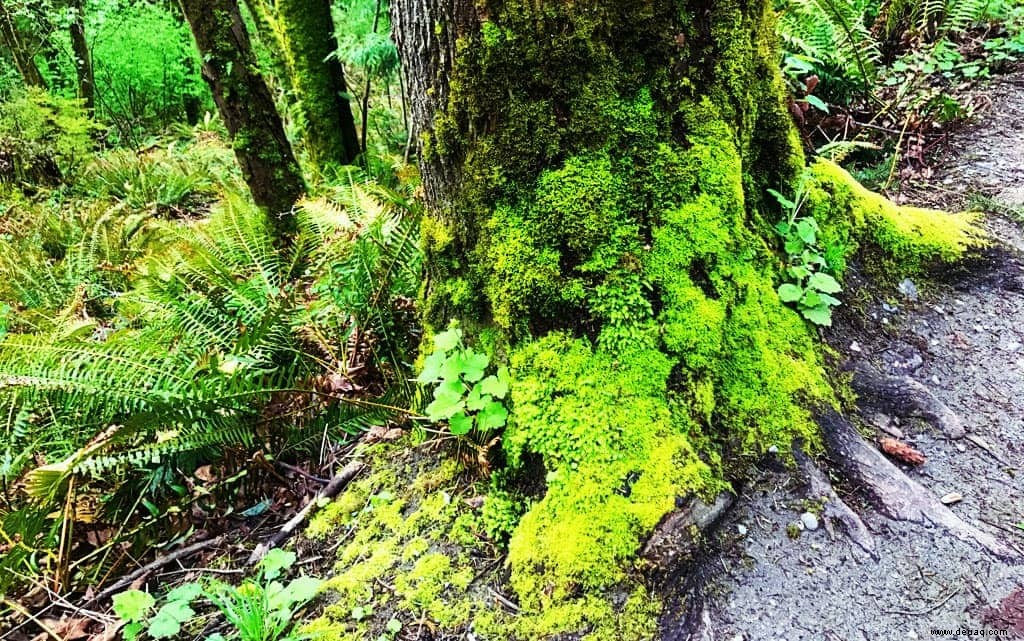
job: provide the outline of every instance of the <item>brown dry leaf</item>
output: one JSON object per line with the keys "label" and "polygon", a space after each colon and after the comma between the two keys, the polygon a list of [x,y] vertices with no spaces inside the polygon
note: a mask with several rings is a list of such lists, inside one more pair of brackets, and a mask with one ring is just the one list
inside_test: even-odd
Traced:
{"label": "brown dry leaf", "polygon": [[120,634],[119,633],[124,624],[123,620],[118,622],[106,625],[102,631],[90,637],[88,641],[114,641],[119,638]]}
{"label": "brown dry leaf", "polygon": [[902,441],[892,438],[881,438],[880,443],[881,449],[885,454],[906,464],[915,466],[922,465],[926,462],[926,457],[919,451]]}
{"label": "brown dry leaf", "polygon": [[211,483],[216,481],[218,477],[213,471],[211,465],[203,465],[196,469],[193,475],[200,480],[207,483]]}

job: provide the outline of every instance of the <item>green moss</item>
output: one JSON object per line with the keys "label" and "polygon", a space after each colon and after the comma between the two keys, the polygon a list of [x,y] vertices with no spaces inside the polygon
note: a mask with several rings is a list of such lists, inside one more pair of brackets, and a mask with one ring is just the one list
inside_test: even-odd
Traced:
{"label": "green moss", "polygon": [[811,166],[812,181],[808,193],[809,209],[824,228],[826,239],[841,247],[850,255],[866,242],[874,247],[867,257],[876,261],[879,273],[903,276],[921,271],[930,266],[959,259],[970,249],[986,245],[985,233],[976,225],[979,216],[972,212],[953,214],[914,207],[900,206],[866,189],[841,167],[828,161],[820,160]]}

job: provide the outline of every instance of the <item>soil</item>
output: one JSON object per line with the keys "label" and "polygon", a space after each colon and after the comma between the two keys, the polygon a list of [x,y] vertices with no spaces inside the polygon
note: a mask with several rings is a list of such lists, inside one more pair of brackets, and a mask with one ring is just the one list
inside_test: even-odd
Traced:
{"label": "soil", "polygon": [[[896,434],[927,457],[924,465],[902,469],[939,498],[957,492],[963,499],[950,506],[958,517],[1024,551],[1024,338],[1024,234],[1019,221],[1024,202],[1024,74],[1002,78],[987,90],[993,105],[974,125],[954,134],[929,180],[905,188],[901,201],[950,209],[985,205],[985,227],[1005,246],[969,269],[953,271],[943,284],[894,289],[870,305],[860,323],[830,332],[829,341],[847,363],[866,361],[888,374],[909,375],[926,386],[961,417],[969,434],[953,441],[919,419],[875,414],[865,407],[861,419],[875,439]],[[879,639],[916,639],[969,636],[1024,639],[1024,564],[1000,559],[929,524],[896,522],[874,511],[858,491],[834,477],[839,495],[859,513],[875,538],[878,559],[866,554],[839,531],[799,529],[802,514],[811,508],[803,480],[769,460],[711,536],[718,550],[702,563],[703,586],[694,605],[690,639],[737,641],[873,641]]]}

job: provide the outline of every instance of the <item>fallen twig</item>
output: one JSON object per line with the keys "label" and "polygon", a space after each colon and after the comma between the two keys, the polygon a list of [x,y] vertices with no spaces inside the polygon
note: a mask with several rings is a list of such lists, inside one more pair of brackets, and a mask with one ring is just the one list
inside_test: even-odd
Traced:
{"label": "fallen twig", "polygon": [[127,575],[123,577],[103,590],[86,604],[87,606],[111,596],[141,578],[169,564],[208,548],[216,546],[225,539],[227,535],[220,535],[178,549],[166,555],[160,557]]}
{"label": "fallen twig", "polygon": [[333,498],[356,476],[362,471],[364,464],[357,460],[350,463],[331,479],[329,483],[314,496],[300,511],[281,527],[279,531],[266,541],[255,548],[248,560],[248,565],[253,565],[259,562],[267,553],[271,549],[278,546],[290,537],[318,506],[321,500]]}

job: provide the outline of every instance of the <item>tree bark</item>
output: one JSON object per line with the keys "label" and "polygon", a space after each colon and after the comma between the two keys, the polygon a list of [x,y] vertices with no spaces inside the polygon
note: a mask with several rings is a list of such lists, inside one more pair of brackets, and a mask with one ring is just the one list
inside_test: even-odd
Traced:
{"label": "tree bark", "polygon": [[236,0],[181,0],[181,5],[203,60],[202,75],[210,88],[221,116],[231,137],[235,154],[256,204],[266,211],[277,234],[284,240],[294,232],[295,224],[291,209],[304,190],[304,183],[271,94],[259,71]]}
{"label": "tree bark", "polygon": [[72,47],[75,58],[75,63],[78,86],[78,94],[84,107],[91,112],[95,105],[95,82],[91,54],[85,34],[84,4],[82,0],[72,0],[69,4],[74,14],[69,30]]}
{"label": "tree bark", "polygon": [[276,5],[291,75],[291,84],[299,100],[305,123],[306,146],[314,162],[321,167],[328,163],[351,164],[358,155],[360,148],[343,69],[335,54],[337,49],[330,0],[278,0]]}
{"label": "tree bark", "polygon": [[34,60],[23,44],[23,39],[12,16],[3,0],[0,0],[0,39],[10,52],[15,65],[27,86],[33,87],[46,88],[46,84]]}

